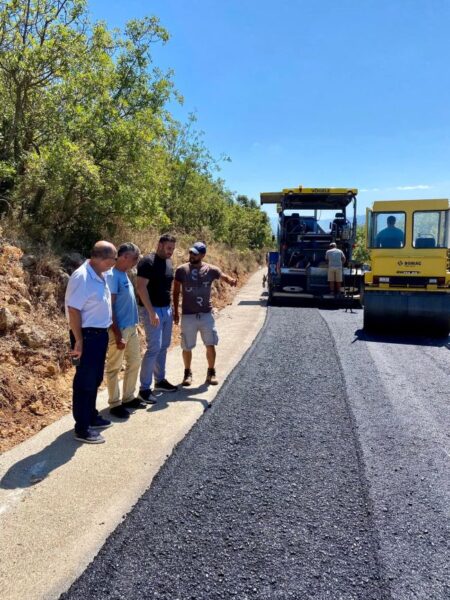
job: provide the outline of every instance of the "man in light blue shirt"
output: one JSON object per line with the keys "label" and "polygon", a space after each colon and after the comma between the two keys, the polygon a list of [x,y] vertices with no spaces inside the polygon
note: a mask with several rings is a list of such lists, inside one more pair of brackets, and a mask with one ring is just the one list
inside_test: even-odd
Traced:
{"label": "man in light blue shirt", "polygon": [[404,231],[396,226],[396,218],[393,214],[387,217],[387,227],[383,229],[378,233],[376,237],[375,244],[377,248],[402,248],[404,244]]}
{"label": "man in light blue shirt", "polygon": [[73,383],[73,414],[75,422],[75,438],[82,442],[96,444],[106,441],[96,430],[111,426],[111,422],[99,415],[96,406],[97,391],[102,381],[108,340],[108,329],[112,322],[111,294],[103,274],[112,268],[116,260],[116,248],[110,242],[100,241],[95,244],[91,252],[91,257],[73,273],[69,280],[65,297],[66,314],[69,322],[72,360],[76,367],[76,371]]}
{"label": "man in light blue shirt", "polygon": [[[140,255],[140,249],[129,241],[118,248],[118,256],[115,267],[106,275],[112,298],[113,323],[109,331],[109,340],[106,367],[106,374],[108,389],[108,400],[111,414],[120,419],[129,419],[129,414],[128,408],[146,408],[145,404],[135,397],[135,390],[141,361],[139,340],[137,326],[139,321],[137,304],[132,283],[126,272],[136,266]],[[123,383],[121,400],[118,379],[124,359],[126,364]]]}

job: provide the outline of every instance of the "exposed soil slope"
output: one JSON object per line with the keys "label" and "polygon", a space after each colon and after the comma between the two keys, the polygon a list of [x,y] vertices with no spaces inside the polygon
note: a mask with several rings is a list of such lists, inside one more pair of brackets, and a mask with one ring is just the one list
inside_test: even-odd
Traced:
{"label": "exposed soil slope", "polygon": [[[83,259],[80,255],[74,254],[61,257],[24,254],[21,249],[0,239],[0,453],[32,435],[71,409],[71,387],[73,372],[68,355],[68,332],[63,310],[64,295],[69,275]],[[218,265],[225,271],[238,277],[240,286],[245,282],[249,273],[256,268],[256,258],[229,251],[221,247],[209,246],[208,261]],[[231,302],[234,290],[219,282],[213,289],[213,303],[218,310]],[[187,255],[186,247],[177,247],[174,259],[175,265],[182,263]],[[179,343],[179,330],[175,327],[173,344]],[[147,248],[140,244],[146,253],[154,244],[150,241]]]}
{"label": "exposed soil slope", "polygon": [[0,309],[3,322],[0,340],[0,451],[7,449],[43,428],[70,408],[70,387],[69,362],[67,354],[67,327],[60,307],[68,275],[61,270],[50,271],[50,264],[45,275],[40,272],[39,264],[33,263],[33,269],[27,270],[22,263],[23,253],[19,248],[4,243],[0,248]]}

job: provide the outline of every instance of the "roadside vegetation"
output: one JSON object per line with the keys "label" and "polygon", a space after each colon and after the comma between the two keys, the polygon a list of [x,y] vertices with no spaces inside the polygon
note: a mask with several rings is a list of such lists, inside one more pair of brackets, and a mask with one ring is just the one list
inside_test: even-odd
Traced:
{"label": "roadside vegetation", "polygon": [[[256,201],[228,190],[219,175],[220,163],[228,157],[214,158],[205,146],[193,114],[182,124],[169,111],[174,102],[183,102],[171,71],[163,72],[154,61],[154,44],[164,45],[170,38],[155,16],[129,22],[122,31],[108,29],[104,23],[90,22],[86,0],[0,0],[0,243],[0,452],[32,435],[70,409],[72,370],[68,356],[68,331],[63,312],[64,294],[69,274],[85,259],[94,241],[105,238],[116,244],[131,240],[145,253],[154,249],[161,231],[171,231],[178,239],[174,262],[176,266],[187,259],[189,246],[199,238],[208,244],[208,260],[238,278],[238,286],[264,261],[264,250],[272,239],[268,218]],[[232,291],[217,283],[213,290],[213,303],[217,310],[232,302]],[[173,341],[178,344],[179,330],[175,328]]]}
{"label": "roadside vegetation", "polygon": [[354,260],[361,263],[370,264],[370,254],[366,247],[366,241],[365,226],[361,225],[357,227],[355,247],[354,247],[352,256]]}
{"label": "roadside vegetation", "polygon": [[90,22],[86,0],[8,0],[0,3],[0,102],[2,109],[0,124],[0,215],[26,234],[27,238],[61,250],[74,248],[84,253],[98,238],[113,238],[124,226],[136,232],[151,229],[184,231],[202,239],[218,241],[239,249],[259,249],[270,243],[271,232],[267,217],[253,200],[232,193],[218,175],[220,162],[228,157],[214,158],[205,146],[192,114],[186,123],[175,120],[169,110],[171,102],[184,102],[175,85],[173,71],[163,72],[153,60],[152,47],[169,42],[169,34],[154,16],[129,21],[123,30],[109,30],[104,22]]}

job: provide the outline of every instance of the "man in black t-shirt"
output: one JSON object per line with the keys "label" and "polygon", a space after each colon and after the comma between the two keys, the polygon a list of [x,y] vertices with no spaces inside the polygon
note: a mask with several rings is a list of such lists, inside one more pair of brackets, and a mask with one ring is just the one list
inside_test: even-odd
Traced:
{"label": "man in black t-shirt", "polygon": [[176,239],[171,234],[165,234],[160,237],[156,251],[144,256],[139,263],[137,269],[137,281],[136,285],[139,298],[139,311],[146,335],[147,349],[142,360],[140,375],[140,385],[139,398],[148,404],[156,403],[156,398],[152,392],[152,380],[155,376],[155,390],[170,392],[175,392],[178,387],[169,383],[165,377],[166,357],[172,334],[173,318],[171,306],[171,288],[174,277],[173,266],[171,259],[175,248]]}

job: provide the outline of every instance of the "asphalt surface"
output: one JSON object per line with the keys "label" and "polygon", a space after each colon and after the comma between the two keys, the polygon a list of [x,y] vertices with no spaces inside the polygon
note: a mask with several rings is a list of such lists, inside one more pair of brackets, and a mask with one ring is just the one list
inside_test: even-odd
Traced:
{"label": "asphalt surface", "polygon": [[366,336],[362,333],[362,316],[360,310],[353,314],[340,310],[320,312],[330,328],[345,375],[348,402],[356,424],[373,510],[373,521],[379,541],[379,557],[393,600],[450,600],[450,403],[449,399],[450,347],[448,339]]}
{"label": "asphalt surface", "polygon": [[[421,579],[408,578],[398,587],[395,579],[404,563],[396,535],[404,515],[393,515],[400,500],[405,511],[408,500],[402,496],[413,475],[403,481],[406,465],[389,462],[398,450],[397,427],[406,423],[393,422],[385,387],[377,374],[377,362],[384,358],[372,355],[371,342],[354,336],[361,315],[311,308],[273,307],[255,344],[229,378],[208,411],[175,450],[138,503],[104,545],[95,560],[62,598],[117,599],[151,598],[173,600],[234,598],[368,600],[395,598],[450,598],[443,565],[448,564],[447,531],[442,529],[445,512],[440,489],[430,502],[439,509],[440,527],[433,528],[426,519],[410,523],[426,536],[415,564],[424,559],[443,576],[436,581],[429,581],[428,595],[422,595]],[[415,497],[411,510],[421,508],[429,518],[428,486],[421,486],[419,477],[414,479],[424,495]],[[404,449],[416,434],[427,445],[419,425],[401,440]],[[427,467],[417,445],[418,474]],[[377,443],[383,443],[384,426],[388,437],[379,462]],[[448,468],[448,455],[437,467]],[[381,414],[386,418],[382,424],[373,421]],[[429,479],[437,484],[438,471]],[[437,450],[429,441],[426,451]],[[442,371],[437,386],[443,386]],[[389,557],[390,550],[401,556]]]}

